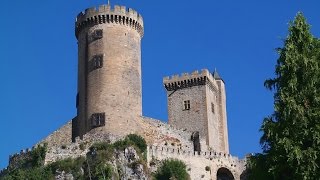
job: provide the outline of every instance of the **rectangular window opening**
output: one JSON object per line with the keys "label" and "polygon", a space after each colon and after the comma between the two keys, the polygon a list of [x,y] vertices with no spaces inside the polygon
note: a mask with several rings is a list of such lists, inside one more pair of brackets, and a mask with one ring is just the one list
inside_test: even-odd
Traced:
{"label": "rectangular window opening", "polygon": [[105,125],[105,113],[94,113],[96,114],[92,114],[91,119],[92,126],[93,128],[98,127],[106,126]]}
{"label": "rectangular window opening", "polygon": [[92,32],[88,33],[88,39],[89,43],[90,43],[103,38],[103,29],[97,29]]}
{"label": "rectangular window opening", "polygon": [[92,71],[103,67],[103,55],[95,55],[91,60],[89,63],[89,72],[90,72]]}
{"label": "rectangular window opening", "polygon": [[185,102],[184,100],[184,110],[190,110],[190,106],[191,108],[190,104],[190,100],[186,100]]}

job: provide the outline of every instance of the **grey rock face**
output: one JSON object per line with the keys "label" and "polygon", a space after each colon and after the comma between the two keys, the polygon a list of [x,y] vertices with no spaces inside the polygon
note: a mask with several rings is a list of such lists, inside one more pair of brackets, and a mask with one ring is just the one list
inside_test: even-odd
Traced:
{"label": "grey rock face", "polygon": [[65,173],[65,171],[57,171],[55,177],[56,180],[74,180],[74,178],[72,174],[70,173]]}

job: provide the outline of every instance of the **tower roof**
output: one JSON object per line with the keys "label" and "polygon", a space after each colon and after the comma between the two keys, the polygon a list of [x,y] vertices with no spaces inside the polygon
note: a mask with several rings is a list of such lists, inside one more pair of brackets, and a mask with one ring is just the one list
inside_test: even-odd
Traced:
{"label": "tower roof", "polygon": [[223,82],[223,80],[216,69],[215,69],[213,73],[211,74],[213,74],[213,78],[217,80],[222,80]]}
{"label": "tower roof", "polygon": [[213,73],[213,77],[216,79],[222,79],[216,69],[215,69]]}

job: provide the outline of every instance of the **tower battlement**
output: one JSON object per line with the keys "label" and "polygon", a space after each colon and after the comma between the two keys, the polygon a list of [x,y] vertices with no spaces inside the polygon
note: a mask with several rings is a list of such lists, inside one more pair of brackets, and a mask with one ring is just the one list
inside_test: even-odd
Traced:
{"label": "tower battlement", "polygon": [[75,31],[76,29],[75,34],[77,38],[81,30],[87,27],[90,27],[99,24],[114,23],[129,26],[134,29],[138,31],[142,38],[144,33],[143,23],[143,19],[141,15],[136,11],[130,8],[128,8],[128,9],[124,6],[115,5],[113,8],[109,5],[100,5],[99,7],[95,7],[89,8],[84,11],[79,13],[76,19],[75,26],[76,26]]}
{"label": "tower battlement", "polygon": [[187,73],[183,73],[180,75],[175,75],[171,76],[171,78],[168,76],[163,78],[163,83],[165,87],[168,91],[171,91],[183,88],[191,87],[193,86],[209,84],[210,87],[216,90],[217,90],[217,86],[215,80],[215,79],[208,69],[202,69],[200,73],[198,70],[197,70],[191,73],[192,74]]}

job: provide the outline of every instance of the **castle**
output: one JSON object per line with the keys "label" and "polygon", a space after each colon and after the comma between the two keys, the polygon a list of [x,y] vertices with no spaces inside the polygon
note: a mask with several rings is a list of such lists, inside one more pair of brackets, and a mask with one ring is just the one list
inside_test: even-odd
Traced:
{"label": "castle", "polygon": [[[61,144],[71,147],[79,146],[79,142],[102,140],[107,137],[122,137],[131,133],[137,133],[144,137],[148,143],[148,162],[152,157],[161,160],[168,158],[176,158],[182,160],[191,169],[189,173],[192,179],[240,179],[245,169],[246,162],[230,155],[229,152],[226,105],[226,93],[224,81],[215,70],[212,74],[206,69],[163,78],[163,85],[167,92],[168,110],[168,124],[142,115],[141,52],[141,41],[144,35],[143,17],[136,10],[117,5],[112,8],[109,4],[85,10],[78,15],[75,24],[75,34],[78,41],[78,91],[76,99],[77,116],[64,126],[50,135],[38,144],[48,143],[49,148],[45,162],[49,163],[59,159],[84,155],[87,152],[70,148],[62,150]],[[9,166],[28,152],[23,151],[19,154],[10,156]],[[205,172],[207,166],[211,168],[210,172]]]}

